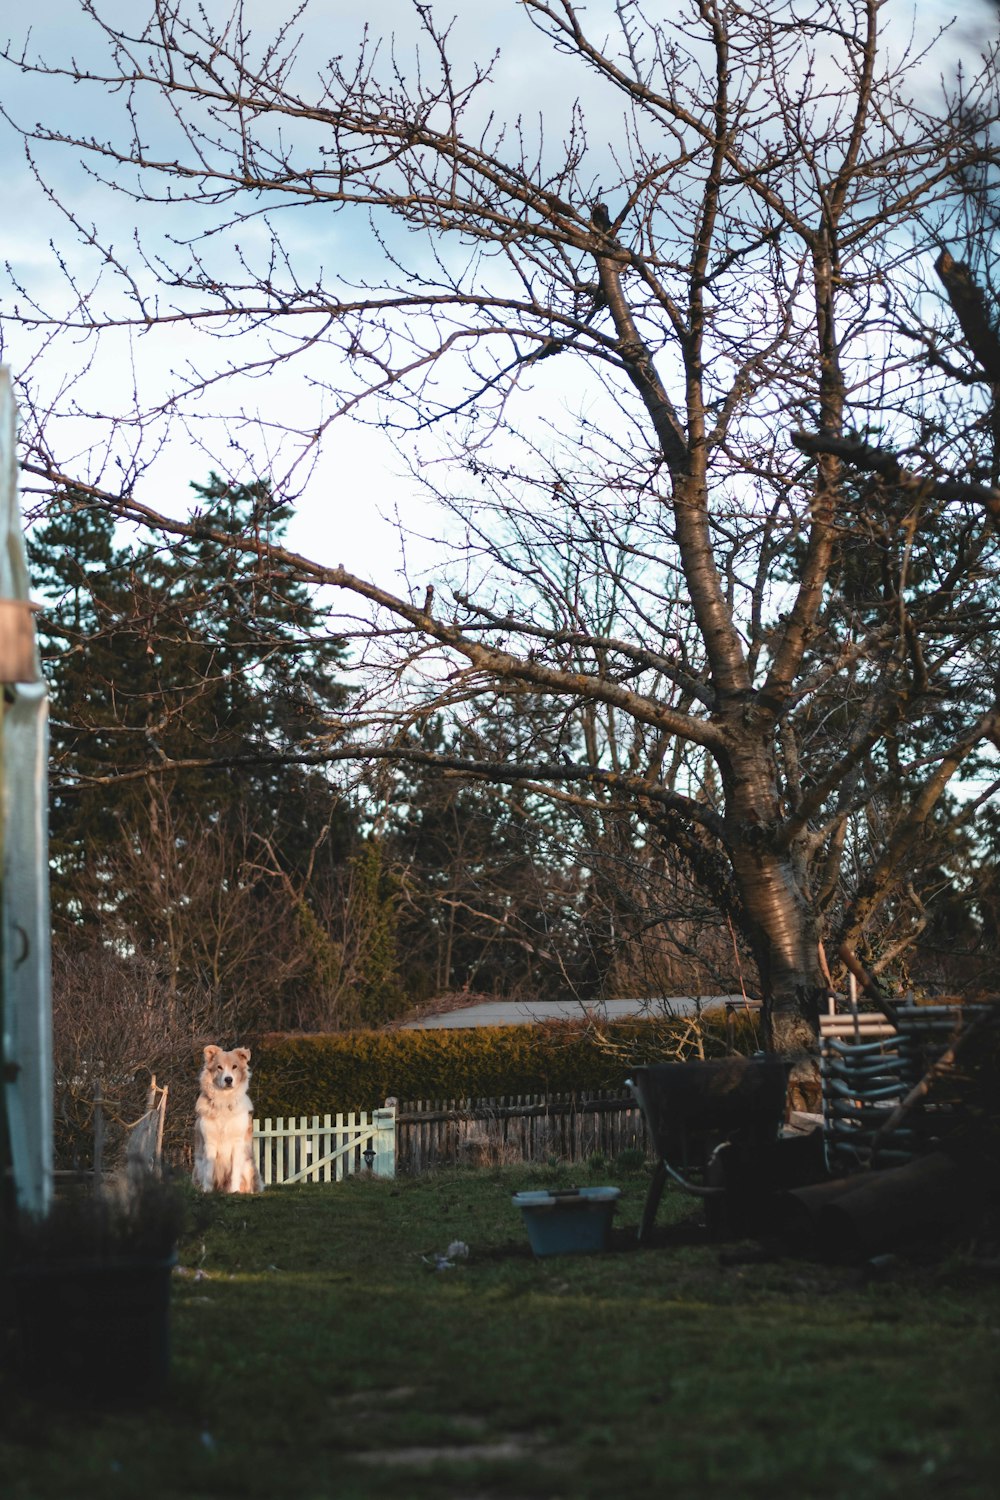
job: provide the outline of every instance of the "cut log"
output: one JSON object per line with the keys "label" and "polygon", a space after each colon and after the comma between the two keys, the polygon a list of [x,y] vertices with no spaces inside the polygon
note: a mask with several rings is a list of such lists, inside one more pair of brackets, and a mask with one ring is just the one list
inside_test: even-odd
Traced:
{"label": "cut log", "polygon": [[853,1176],[787,1193],[783,1226],[791,1239],[811,1239],[817,1249],[836,1258],[857,1261],[906,1245],[906,1241],[944,1234],[961,1222],[976,1197],[967,1175],[945,1152],[936,1152],[891,1169],[860,1172]]}

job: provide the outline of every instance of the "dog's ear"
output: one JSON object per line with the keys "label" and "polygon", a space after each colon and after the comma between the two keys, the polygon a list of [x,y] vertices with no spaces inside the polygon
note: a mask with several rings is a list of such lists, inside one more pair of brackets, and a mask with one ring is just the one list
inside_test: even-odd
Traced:
{"label": "dog's ear", "polygon": [[221,1050],[217,1045],[207,1045],[204,1049],[204,1060],[206,1064],[211,1063]]}
{"label": "dog's ear", "polygon": [[240,1058],[244,1064],[248,1063],[251,1057],[251,1050],[246,1047],[241,1047],[236,1049],[236,1056]]}

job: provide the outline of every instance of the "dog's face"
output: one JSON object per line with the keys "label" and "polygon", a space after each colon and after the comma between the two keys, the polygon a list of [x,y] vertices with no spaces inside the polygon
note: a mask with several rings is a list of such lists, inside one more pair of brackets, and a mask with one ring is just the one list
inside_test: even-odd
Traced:
{"label": "dog's face", "polygon": [[201,1077],[203,1089],[213,1088],[222,1091],[242,1089],[246,1086],[249,1076],[250,1049],[243,1047],[228,1052],[213,1044],[204,1049],[204,1066]]}

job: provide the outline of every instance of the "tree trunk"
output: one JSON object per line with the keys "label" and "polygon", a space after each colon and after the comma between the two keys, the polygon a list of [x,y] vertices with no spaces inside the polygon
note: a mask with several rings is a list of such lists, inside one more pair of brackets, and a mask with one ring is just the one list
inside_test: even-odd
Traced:
{"label": "tree trunk", "polygon": [[781,824],[777,769],[770,747],[762,744],[750,750],[741,746],[723,773],[726,795],[725,825],[736,887],[740,897],[742,925],[756,961],[761,986],[768,1049],[792,1058],[792,1089],[797,1107],[814,1107],[818,1098],[817,1044],[819,1000],[827,987],[819,959],[819,937],[813,905],[809,899],[804,868],[799,862],[795,847],[786,850],[778,837]]}

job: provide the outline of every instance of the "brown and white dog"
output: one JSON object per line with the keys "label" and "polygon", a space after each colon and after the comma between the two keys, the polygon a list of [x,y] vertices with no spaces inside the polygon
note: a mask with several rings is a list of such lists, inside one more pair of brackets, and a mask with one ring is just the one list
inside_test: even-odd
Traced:
{"label": "brown and white dog", "polygon": [[214,1044],[204,1048],[204,1064],[200,1077],[200,1093],[196,1104],[194,1182],[204,1192],[251,1193],[261,1191],[261,1184],[252,1149],[252,1103],[248,1094],[250,1050],[243,1046],[227,1052]]}

